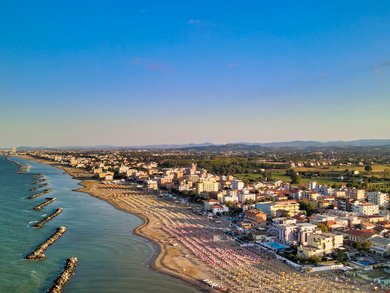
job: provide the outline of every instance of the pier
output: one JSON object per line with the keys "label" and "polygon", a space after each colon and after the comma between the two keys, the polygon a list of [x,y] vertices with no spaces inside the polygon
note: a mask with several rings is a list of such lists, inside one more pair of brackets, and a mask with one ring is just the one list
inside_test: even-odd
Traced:
{"label": "pier", "polygon": [[57,199],[55,198],[46,198],[46,201],[38,205],[33,208],[35,210],[40,210],[47,205],[55,201]]}
{"label": "pier", "polygon": [[51,245],[61,237],[67,230],[67,228],[63,226],[60,227],[56,229],[58,230],[50,237],[42,243],[32,252],[25,257],[26,259],[33,260],[38,260],[46,258],[45,254],[44,253],[49,246]]}
{"label": "pier", "polygon": [[60,293],[65,285],[71,278],[74,274],[74,271],[77,266],[78,262],[78,260],[76,257],[72,257],[67,260],[64,270],[58,277],[51,288],[48,292],[49,293]]}
{"label": "pier", "polygon": [[40,193],[38,193],[34,195],[28,197],[28,199],[33,199],[43,195],[51,192],[53,190],[51,189],[46,189]]}
{"label": "pier", "polygon": [[63,208],[59,208],[54,211],[56,212],[54,212],[33,226],[36,228],[42,228],[44,225],[46,223],[54,218],[60,214],[63,210]]}

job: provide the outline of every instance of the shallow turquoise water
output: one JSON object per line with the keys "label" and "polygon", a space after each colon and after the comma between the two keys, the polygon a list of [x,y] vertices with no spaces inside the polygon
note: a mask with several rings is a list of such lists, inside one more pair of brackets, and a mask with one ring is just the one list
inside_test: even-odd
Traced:
{"label": "shallow turquoise water", "polygon": [[[18,175],[16,165],[0,156],[0,292],[46,292],[61,271],[67,258],[73,256],[78,257],[79,263],[74,276],[65,288],[64,292],[199,292],[181,281],[150,270],[145,264],[154,252],[152,244],[148,241],[132,234],[132,230],[141,223],[140,219],[130,214],[119,211],[108,204],[86,194],[72,191],[79,187],[78,182],[62,171],[47,165],[30,162],[32,173],[43,173],[47,178],[48,186],[53,192],[41,197],[31,200],[25,198],[37,192],[27,192],[33,181],[31,174]],[[68,227],[68,231],[45,252],[47,258],[42,261],[24,261],[24,256],[55,231],[61,225]],[[59,207],[65,208],[63,212],[53,220],[46,223],[43,229],[33,229],[32,225]],[[44,201],[46,196],[58,199],[38,212],[31,208]],[[18,162],[27,162],[18,158]]]}

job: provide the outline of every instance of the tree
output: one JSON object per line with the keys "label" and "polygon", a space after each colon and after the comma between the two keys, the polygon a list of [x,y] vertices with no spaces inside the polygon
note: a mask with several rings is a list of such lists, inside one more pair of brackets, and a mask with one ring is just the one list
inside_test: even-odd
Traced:
{"label": "tree", "polygon": [[316,212],[317,212],[316,203],[312,201],[304,200],[298,202],[300,207],[300,210],[302,210],[306,211],[307,216],[310,216]]}
{"label": "tree", "polygon": [[329,232],[329,230],[327,226],[326,225],[322,223],[318,223],[317,225],[318,229],[319,227],[323,233],[325,233]]}
{"label": "tree", "polygon": [[308,260],[309,262],[316,265],[317,264],[321,261],[321,257],[314,255],[308,258]]}
{"label": "tree", "polygon": [[371,247],[372,246],[372,242],[369,240],[367,240],[363,242],[362,245],[362,250],[368,251]]}
{"label": "tree", "polygon": [[284,210],[277,210],[276,213],[279,217],[290,217],[290,213],[288,211]]}
{"label": "tree", "polygon": [[384,177],[388,179],[390,179],[390,168],[385,168],[384,171]]}
{"label": "tree", "polygon": [[286,175],[291,177],[295,172],[293,169],[287,169],[285,172]]}
{"label": "tree", "polygon": [[237,216],[241,214],[243,211],[243,209],[241,208],[234,207],[229,210],[229,214],[233,216]]}
{"label": "tree", "polygon": [[340,262],[346,262],[348,260],[348,256],[346,252],[338,251],[340,252],[337,252],[336,256],[336,260]]}
{"label": "tree", "polygon": [[371,172],[372,170],[372,166],[370,165],[366,165],[364,168],[366,172]]}
{"label": "tree", "polygon": [[355,246],[356,249],[361,250],[367,251],[371,248],[372,244],[371,241],[367,240],[361,243],[359,242],[356,242],[354,246]]}
{"label": "tree", "polygon": [[286,175],[290,176],[291,180],[291,184],[300,184],[301,180],[301,176],[294,171],[293,169],[290,169],[286,171]]}

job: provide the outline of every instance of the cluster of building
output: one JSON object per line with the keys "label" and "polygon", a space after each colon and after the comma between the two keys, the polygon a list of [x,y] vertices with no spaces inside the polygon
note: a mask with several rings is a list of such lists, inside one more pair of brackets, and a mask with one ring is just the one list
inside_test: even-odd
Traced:
{"label": "cluster of building", "polygon": [[[146,188],[151,191],[167,190],[184,194],[190,194],[204,201],[204,210],[212,216],[221,216],[228,213],[233,209],[241,211],[241,215],[237,218],[237,227],[244,233],[251,232],[257,241],[274,241],[287,246],[296,246],[298,255],[303,257],[326,256],[337,250],[369,242],[371,252],[380,255],[388,255],[390,251],[390,215],[388,211],[388,195],[384,193],[344,187],[334,188],[312,182],[303,187],[292,186],[282,181],[246,183],[232,176],[221,176],[209,173],[206,169],[198,168],[195,163],[187,167],[177,168],[160,168],[156,162],[143,162],[137,159],[131,159],[121,156],[119,152],[113,151],[86,155],[39,153],[39,156],[78,168],[84,168],[94,173],[96,177],[103,181],[112,181],[118,178],[128,179],[143,183]],[[309,216],[307,210],[302,210],[302,201],[314,207],[314,213]]]}

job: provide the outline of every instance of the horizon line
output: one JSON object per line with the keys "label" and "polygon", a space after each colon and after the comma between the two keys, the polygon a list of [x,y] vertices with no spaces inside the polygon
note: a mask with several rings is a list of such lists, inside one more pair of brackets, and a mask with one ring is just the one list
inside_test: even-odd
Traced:
{"label": "horizon line", "polygon": [[390,140],[390,138],[357,138],[355,139],[344,140],[340,139],[319,140],[313,139],[299,139],[291,140],[269,141],[262,142],[258,141],[253,142],[247,141],[230,141],[221,143],[213,142],[206,142],[208,141],[198,143],[194,142],[182,143],[156,143],[144,144],[124,145],[106,144],[84,145],[64,145],[50,146],[46,145],[36,146],[25,145],[5,147],[0,147],[2,149],[6,149],[15,147],[18,148],[49,148],[53,149],[60,148],[94,148],[98,147],[125,148],[127,147],[132,148],[138,147],[142,148],[147,147],[170,146],[180,146],[195,145],[193,146],[202,145],[213,145],[218,146],[232,144],[274,144],[283,143],[302,142],[325,143],[340,142],[344,142],[371,141],[377,141]]}

